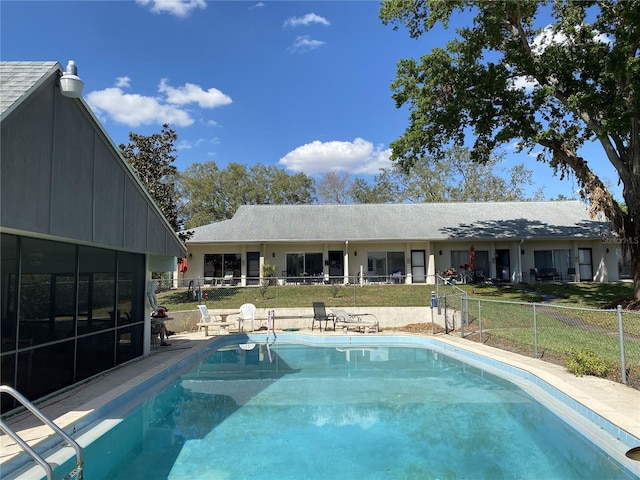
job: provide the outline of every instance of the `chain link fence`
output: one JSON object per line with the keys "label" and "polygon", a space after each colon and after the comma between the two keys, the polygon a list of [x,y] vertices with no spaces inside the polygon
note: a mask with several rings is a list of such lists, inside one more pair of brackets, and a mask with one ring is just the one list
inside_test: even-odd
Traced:
{"label": "chain link fence", "polygon": [[593,360],[602,361],[606,367],[605,377],[640,390],[640,313],[619,309],[591,309],[536,303],[524,303],[474,298],[468,298],[467,307],[468,320],[460,329],[461,335],[467,339],[565,366],[568,359],[581,352],[591,352]]}

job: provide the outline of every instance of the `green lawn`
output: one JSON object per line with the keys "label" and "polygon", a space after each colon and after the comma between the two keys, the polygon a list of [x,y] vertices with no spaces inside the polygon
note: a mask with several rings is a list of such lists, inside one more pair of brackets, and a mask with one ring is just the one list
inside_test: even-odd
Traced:
{"label": "green lawn", "polygon": [[[234,308],[243,303],[250,302],[261,308],[285,308],[310,306],[313,301],[324,301],[336,306],[423,306],[429,304],[430,295],[435,285],[375,285],[355,286],[301,285],[269,286],[263,294],[259,287],[240,287],[204,288],[202,292],[208,296],[205,303],[220,308]],[[619,299],[631,297],[633,293],[633,285],[627,282],[603,283],[564,283],[532,284],[527,286],[511,285],[458,285],[457,287],[466,291],[470,297],[519,302],[542,302],[547,294],[558,298],[551,303],[588,308],[601,308]],[[196,309],[197,301],[189,296],[186,289],[166,290],[158,294],[158,302],[173,311]],[[440,287],[439,294],[455,294],[455,290],[450,287]]]}

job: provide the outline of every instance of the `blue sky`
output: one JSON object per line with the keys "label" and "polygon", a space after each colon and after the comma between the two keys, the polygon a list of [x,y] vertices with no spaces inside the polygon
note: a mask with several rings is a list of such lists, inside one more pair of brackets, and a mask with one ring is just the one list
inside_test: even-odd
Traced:
{"label": "blue sky", "polygon": [[[1,1],[0,59],[7,61],[59,61],[64,67],[69,59],[75,61],[84,84],[83,95],[116,145],[128,142],[129,132],[147,135],[159,132],[163,123],[168,123],[178,134],[176,167],[181,171],[194,162],[214,161],[221,169],[229,163],[277,165],[292,174],[302,172],[316,179],[332,169],[367,178],[389,164],[389,143],[398,138],[408,125],[408,111],[394,107],[390,85],[394,78],[398,59],[421,56],[453,36],[453,32],[442,31],[414,40],[403,30],[396,31],[380,22],[378,1],[256,1],[152,0],[130,1]],[[517,155],[508,149],[504,168],[523,162],[534,174],[530,194],[541,186],[547,199],[561,194],[572,196],[576,183],[554,177],[550,168],[525,154]],[[614,184],[615,174],[599,149],[595,149],[591,167]]]}

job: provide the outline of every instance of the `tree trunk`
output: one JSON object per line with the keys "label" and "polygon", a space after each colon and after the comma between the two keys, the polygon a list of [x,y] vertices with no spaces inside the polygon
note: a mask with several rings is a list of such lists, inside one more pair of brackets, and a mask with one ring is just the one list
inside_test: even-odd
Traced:
{"label": "tree trunk", "polygon": [[634,242],[630,246],[630,250],[632,267],[633,271],[634,291],[634,301],[640,305],[640,237],[634,237],[629,241]]}
{"label": "tree trunk", "polygon": [[[640,195],[638,194],[640,187],[640,181],[635,180],[624,186],[623,196],[626,202],[627,212],[624,217],[624,224],[622,229],[619,233],[630,254],[633,275],[634,287],[634,299],[636,304],[640,307]],[[640,162],[636,163],[640,166]]]}

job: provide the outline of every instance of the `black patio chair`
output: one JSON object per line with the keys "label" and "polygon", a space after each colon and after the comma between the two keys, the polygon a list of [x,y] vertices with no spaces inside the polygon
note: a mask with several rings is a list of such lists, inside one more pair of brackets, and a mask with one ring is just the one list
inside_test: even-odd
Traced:
{"label": "black patio chair", "polygon": [[328,330],[328,325],[330,321],[333,327],[333,331],[335,331],[335,323],[336,319],[334,313],[326,313],[326,308],[324,302],[313,302],[314,316],[312,322],[312,332],[316,322],[318,322],[320,330],[322,330],[322,322],[325,321],[325,330]]}

